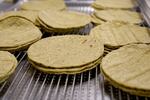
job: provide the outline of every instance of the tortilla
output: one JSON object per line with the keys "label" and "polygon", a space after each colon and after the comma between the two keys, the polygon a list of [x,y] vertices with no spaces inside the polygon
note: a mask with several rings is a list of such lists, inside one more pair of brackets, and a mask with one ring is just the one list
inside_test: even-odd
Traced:
{"label": "tortilla", "polygon": [[63,36],[56,36],[43,39],[31,45],[27,52],[29,60],[39,65],[44,66],[48,68],[71,68],[83,66],[95,61],[100,58],[103,54],[104,48],[103,44],[98,41],[97,39],[89,37],[90,36],[72,35],[65,35]]}
{"label": "tortilla", "polygon": [[30,21],[36,25],[38,25],[37,21],[36,21],[38,16],[38,12],[36,11],[11,11],[3,13],[0,17],[0,20],[2,20],[8,17],[13,16],[21,17],[26,19]]}
{"label": "tortilla", "polygon": [[92,3],[92,7],[98,9],[133,9],[134,8],[134,4],[133,0],[96,0],[96,1]]}
{"label": "tortilla", "polygon": [[5,77],[2,79],[0,79],[0,84],[6,81],[9,77]]}
{"label": "tortilla", "polygon": [[0,51],[1,49],[3,50],[12,51],[16,51],[29,46],[31,44],[35,42],[40,39],[41,39],[42,35],[41,31],[32,23],[29,21],[23,18],[17,17],[11,16],[13,17],[8,17],[2,20],[0,20]]}
{"label": "tortilla", "polygon": [[4,81],[14,72],[17,65],[17,61],[15,57],[13,57],[15,56],[6,51],[0,51],[0,83]]}
{"label": "tortilla", "polygon": [[104,21],[115,22],[120,22],[134,24],[138,24],[142,23],[142,19],[139,13],[137,12],[125,10],[114,10],[110,9],[108,10],[104,10],[96,11],[94,14],[96,17]]}
{"label": "tortilla", "polygon": [[98,18],[93,14],[91,16],[92,23],[96,24],[94,25],[99,25],[103,23],[104,23],[104,21]]}
{"label": "tortilla", "polygon": [[45,10],[39,13],[39,15],[38,20],[41,25],[41,26],[45,27],[46,25],[46,29],[49,29],[50,31],[53,30],[56,32],[59,31],[57,32],[62,31],[62,32],[64,31],[66,32],[68,30],[77,29],[85,26],[91,22],[91,20],[90,16],[82,13],[70,11],[55,11],[49,10]]}
{"label": "tortilla", "polygon": [[84,66],[82,66],[75,68],[66,68],[68,69],[63,68],[59,69],[58,67],[58,69],[54,68],[47,68],[40,65],[38,65],[33,62],[29,60],[29,61],[33,66],[34,67],[39,70],[41,71],[50,74],[48,73],[59,74],[76,74],[84,72],[88,70],[90,70],[94,68],[99,64],[100,64],[101,60],[101,58],[92,63]]}
{"label": "tortilla", "polygon": [[42,0],[40,1],[29,1],[22,4],[20,8],[22,10],[26,10],[39,11],[48,9],[55,10],[62,10],[66,9],[66,6],[64,0]]}
{"label": "tortilla", "polygon": [[77,28],[65,29],[56,29],[51,27],[47,25],[42,21],[38,18],[38,23],[40,23],[40,25],[39,25],[42,30],[43,28],[44,32],[50,32],[48,33],[52,32],[61,34],[62,32],[62,34],[65,33],[66,34],[74,31],[75,30],[79,30],[84,27]]}
{"label": "tortilla", "polygon": [[102,60],[101,67],[101,71],[102,73],[105,77],[108,80],[116,87],[122,89],[122,90],[130,93],[133,94],[141,96],[150,96],[150,80],[149,82],[150,74],[150,45],[142,44],[136,44],[132,45],[129,45],[122,47],[119,49],[111,52],[105,56]]}
{"label": "tortilla", "polygon": [[103,23],[103,24],[96,27],[91,30],[90,35],[96,37],[98,39],[103,41],[105,46],[108,48],[112,48],[111,49],[120,47],[121,46],[134,43],[150,43],[150,29],[146,27],[142,27],[137,25],[126,24],[122,23],[108,22],[107,23]]}

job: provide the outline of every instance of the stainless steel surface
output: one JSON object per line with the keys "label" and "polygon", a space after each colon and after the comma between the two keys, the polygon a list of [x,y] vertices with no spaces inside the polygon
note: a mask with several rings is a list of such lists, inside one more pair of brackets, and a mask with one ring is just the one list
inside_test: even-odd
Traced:
{"label": "stainless steel surface", "polygon": [[[27,58],[26,51],[22,52],[19,52],[15,53],[15,55],[19,62],[19,64],[14,74],[10,77],[8,81],[0,85],[0,100],[150,100],[150,98],[140,97],[131,95],[113,87],[104,79],[100,72],[99,66],[98,65],[95,69],[80,74],[72,75],[61,75],[45,74],[35,69],[31,66],[27,60]],[[84,1],[82,6],[82,0],[77,0],[81,2],[79,3],[73,2],[66,0],[70,10],[80,11],[82,12],[89,13],[89,14],[93,12],[93,9],[88,5],[90,4],[85,4],[85,0]],[[82,28],[79,32],[75,32],[73,33],[82,34],[87,34],[93,26],[94,25],[90,24],[83,29]]]}
{"label": "stainless steel surface", "polygon": [[15,10],[20,4],[20,3],[24,1],[25,0],[0,0],[0,12],[8,11],[11,10]]}
{"label": "stainless steel surface", "polygon": [[148,24],[149,28],[150,26],[150,1],[146,0],[137,0],[138,2],[141,13],[143,16],[145,20]]}
{"label": "stainless steel surface", "polygon": [[149,8],[150,8],[150,0],[145,0],[146,3]]}

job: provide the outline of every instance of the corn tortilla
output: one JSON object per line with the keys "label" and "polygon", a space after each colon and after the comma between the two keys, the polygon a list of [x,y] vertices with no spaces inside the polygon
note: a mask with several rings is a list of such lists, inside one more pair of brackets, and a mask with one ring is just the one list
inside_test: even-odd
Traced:
{"label": "corn tortilla", "polygon": [[142,19],[139,13],[138,12],[123,10],[116,10],[111,9],[107,10],[104,10],[96,11],[94,14],[96,17],[104,21],[115,22],[120,22],[132,24],[138,24],[142,23]]}
{"label": "corn tortilla", "polygon": [[96,27],[91,30],[90,35],[96,37],[98,39],[103,41],[105,46],[108,48],[117,48],[121,46],[133,43],[150,43],[150,29],[146,27],[142,27],[137,25],[126,24],[122,23],[108,22],[106,23],[104,23]]}
{"label": "corn tortilla", "polygon": [[0,17],[0,20],[2,20],[8,17],[12,16],[16,16],[24,18],[30,21],[36,25],[38,25],[37,20],[38,15],[38,11],[11,11],[3,13]]}
{"label": "corn tortilla", "polygon": [[101,43],[96,39],[92,38],[88,36],[74,35],[67,35],[63,36],[56,36],[43,39],[30,46],[30,47],[27,52],[29,60],[36,63],[36,64],[44,66],[50,68],[67,68],[74,67],[83,66],[92,62],[96,60],[103,55],[104,47],[102,43]]}
{"label": "corn tortilla", "polygon": [[96,24],[94,25],[99,25],[103,23],[104,23],[104,21],[98,18],[93,14],[91,16],[92,23]]}
{"label": "corn tortilla", "polygon": [[132,9],[134,8],[134,4],[133,0],[96,0],[96,1],[92,3],[92,7],[98,9],[125,9],[123,10]]}
{"label": "corn tortilla", "polygon": [[49,9],[54,10],[62,10],[66,9],[66,6],[64,0],[42,0],[40,1],[29,1],[22,4],[20,8],[21,10],[25,10],[38,11]]}
{"label": "corn tortilla", "polygon": [[15,56],[6,51],[0,51],[0,83],[6,80],[9,76],[10,75],[14,72],[17,65],[17,61],[15,57],[13,57]]}
{"label": "corn tortilla", "polygon": [[61,69],[57,68],[59,69],[56,69],[52,68],[54,69],[48,68],[45,67],[45,69],[42,65],[42,67],[39,65],[38,65],[31,61],[29,61],[33,66],[34,67],[39,70],[46,73],[62,74],[76,74],[84,72],[88,70],[90,70],[94,68],[99,64],[100,64],[101,60],[101,58],[96,61],[90,64],[83,66],[80,67],[82,68],[72,68],[64,69],[66,68]]}
{"label": "corn tortilla", "polygon": [[18,49],[25,48],[23,47],[28,46],[34,42],[38,40],[42,37],[42,33],[41,32],[34,24],[27,20],[23,18],[11,16],[12,17],[8,17],[2,20],[0,20],[0,48],[2,48],[2,50],[6,50],[5,49],[9,51],[13,50],[14,51]]}
{"label": "corn tortilla", "polygon": [[102,73],[106,78],[108,80],[116,87],[117,87],[123,90],[132,94],[143,96],[150,96],[150,80],[149,82],[150,74],[150,45],[142,44],[134,44],[130,45],[129,45],[119,48],[121,49],[115,50],[109,53],[102,59],[101,68]]}
{"label": "corn tortilla", "polygon": [[74,29],[83,27],[91,22],[91,20],[90,16],[82,13],[71,11],[57,11],[47,10],[43,10],[45,11],[41,11],[38,16],[38,20],[41,25],[41,26],[45,27],[51,31],[52,28],[54,31],[58,31],[60,30],[65,31]]}

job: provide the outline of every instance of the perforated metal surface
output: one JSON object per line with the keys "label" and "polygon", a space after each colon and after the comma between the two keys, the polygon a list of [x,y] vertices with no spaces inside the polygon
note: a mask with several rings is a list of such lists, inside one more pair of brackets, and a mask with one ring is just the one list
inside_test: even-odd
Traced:
{"label": "perforated metal surface", "polygon": [[[17,58],[19,62],[19,64],[14,74],[10,77],[8,81],[0,85],[0,100],[150,100],[150,98],[140,97],[131,95],[124,92],[111,86],[108,82],[104,80],[103,76],[100,74],[100,70],[98,65],[95,69],[80,74],[74,75],[56,75],[50,74],[50,75],[42,73],[32,67],[26,59],[27,57],[25,50],[24,52],[18,52],[14,54]],[[81,3],[80,4],[75,2],[71,3],[73,2],[67,0],[67,4],[69,9],[72,10],[81,11],[87,13],[92,13],[93,9],[89,7],[89,3],[85,4],[85,0],[84,0],[83,4],[81,0],[77,0]],[[83,34],[87,34],[93,26],[93,25],[89,24],[83,30],[82,28],[79,32],[75,32],[73,33]],[[90,0],[91,3],[92,0]]]}

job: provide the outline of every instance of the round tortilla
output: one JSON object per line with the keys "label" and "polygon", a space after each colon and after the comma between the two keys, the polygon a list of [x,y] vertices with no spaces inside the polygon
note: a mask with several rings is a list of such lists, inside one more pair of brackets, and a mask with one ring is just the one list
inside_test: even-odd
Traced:
{"label": "round tortilla", "polygon": [[89,37],[90,36],[72,35],[66,35],[62,36],[56,36],[43,39],[31,45],[27,52],[29,60],[39,65],[44,66],[50,68],[71,68],[83,66],[91,63],[97,60],[102,56],[104,51],[104,47],[102,43],[100,43],[97,39]]}
{"label": "round tortilla", "polygon": [[38,23],[41,23],[39,25],[41,29],[43,29],[44,32],[53,33],[51,32],[55,33],[64,34],[65,32],[65,34],[73,32],[76,30],[79,30],[84,27],[77,28],[63,29],[56,29],[49,26],[44,23],[43,24],[43,20],[42,22],[38,17]]}
{"label": "round tortilla", "polygon": [[8,77],[10,75],[14,72],[17,65],[17,61],[15,57],[13,57],[15,56],[6,51],[0,51],[0,82],[1,82],[5,81]]}
{"label": "round tortilla", "polygon": [[17,17],[11,16],[13,17],[8,17],[2,20],[0,20],[0,50],[16,51],[29,46],[31,44],[35,42],[40,39],[41,39],[42,35],[41,31],[32,23],[29,21],[23,18]]}
{"label": "round tortilla", "polygon": [[91,22],[91,20],[90,16],[79,12],[67,11],[55,11],[49,10],[45,10],[39,13],[39,21],[40,19],[39,23],[42,22],[41,26],[43,24],[44,24],[51,29],[53,29],[57,31],[58,30],[64,30],[64,31],[73,29],[74,28],[78,28],[83,27]]}
{"label": "round tortilla", "polygon": [[29,1],[22,4],[20,8],[22,10],[28,10],[39,11],[48,9],[55,10],[62,10],[66,9],[66,6],[64,0],[44,0],[46,1],[42,0],[40,1]]}
{"label": "round tortilla", "polygon": [[141,17],[139,13],[133,11],[121,10],[115,10],[109,9],[111,10],[104,10],[96,11],[94,14],[96,17],[104,21],[108,21],[113,22],[111,21],[120,22],[134,24],[138,24],[142,23],[142,21]]}
{"label": "round tortilla", "polygon": [[150,75],[150,45],[142,44],[135,44],[133,45],[128,45],[120,48],[120,49],[113,51],[108,54],[102,59],[101,68],[102,73],[105,77],[108,80],[116,87],[121,89],[132,94],[143,96],[150,96],[150,79],[149,81]]}
{"label": "round tortilla", "polygon": [[134,8],[134,4],[133,0],[95,0],[97,1],[93,2],[92,7],[96,8],[97,9],[133,9]]}
{"label": "round tortilla", "polygon": [[96,27],[91,30],[90,35],[96,37],[98,39],[103,41],[105,46],[109,48],[117,48],[121,46],[133,43],[150,43],[150,29],[146,27],[140,27],[142,26],[128,24],[122,23],[121,23],[108,22],[104,23]]}
{"label": "round tortilla", "polygon": [[0,17],[0,20],[2,20],[8,17],[13,16],[21,17],[26,19],[32,22],[36,25],[38,25],[37,20],[36,22],[38,15],[38,11],[11,11],[3,13]]}

